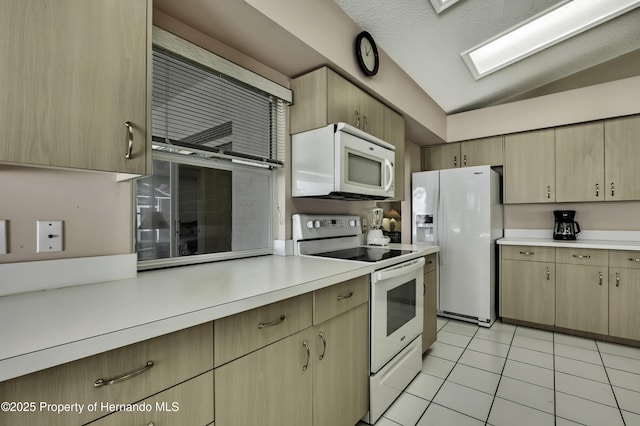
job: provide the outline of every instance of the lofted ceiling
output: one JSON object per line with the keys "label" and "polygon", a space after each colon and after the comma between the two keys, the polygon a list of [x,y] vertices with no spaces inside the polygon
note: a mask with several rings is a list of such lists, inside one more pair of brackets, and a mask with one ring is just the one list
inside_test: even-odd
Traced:
{"label": "lofted ceiling", "polygon": [[[437,15],[429,0],[288,0],[290,1],[331,2],[358,26],[372,34],[380,48],[410,76],[445,112],[450,114],[640,75],[640,7],[605,24],[476,81],[472,77],[461,58],[460,53],[565,0],[461,0]],[[328,63],[327,59],[242,0],[154,0],[154,10],[159,11],[203,33],[287,77],[294,77]],[[331,31],[331,25],[327,23],[327,31]]]}
{"label": "lofted ceiling", "polygon": [[448,114],[484,107],[508,101],[640,75],[640,7],[615,19],[476,81],[472,76],[461,58],[461,53],[566,0],[462,0],[437,14],[429,0],[372,1],[368,0],[334,0],[362,29],[371,33],[381,48],[423,88]]}

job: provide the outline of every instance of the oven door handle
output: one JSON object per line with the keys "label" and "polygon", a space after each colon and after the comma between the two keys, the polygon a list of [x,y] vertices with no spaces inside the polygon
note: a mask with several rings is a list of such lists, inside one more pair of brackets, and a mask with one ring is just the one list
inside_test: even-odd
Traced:
{"label": "oven door handle", "polygon": [[376,281],[386,280],[409,274],[420,269],[424,266],[425,262],[424,258],[422,256],[421,258],[408,262],[383,270],[375,272]]}

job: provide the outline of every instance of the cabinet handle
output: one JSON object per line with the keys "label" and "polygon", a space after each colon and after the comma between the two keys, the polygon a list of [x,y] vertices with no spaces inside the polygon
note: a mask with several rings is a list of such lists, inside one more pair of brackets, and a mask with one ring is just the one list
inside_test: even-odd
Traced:
{"label": "cabinet handle", "polygon": [[268,327],[274,326],[279,324],[283,322],[286,318],[285,314],[283,314],[277,319],[269,322],[263,323],[265,322],[260,322],[257,326],[258,329],[262,329]]}
{"label": "cabinet handle", "polygon": [[133,127],[131,123],[132,122],[126,121],[125,125],[127,129],[127,145],[126,152],[124,157],[127,159],[131,159],[132,157],[133,143]]}
{"label": "cabinet handle", "polygon": [[614,196],[615,194],[615,189],[613,181],[611,184],[611,196]]}
{"label": "cabinet handle", "polygon": [[546,279],[549,280],[550,280],[550,269],[548,266],[546,269]]}
{"label": "cabinet handle", "polygon": [[434,263],[432,262],[434,261],[430,260],[425,263],[428,265],[430,265]]}
{"label": "cabinet handle", "polygon": [[113,384],[123,381],[138,375],[147,371],[154,366],[154,361],[148,361],[144,366],[138,369],[128,372],[116,377],[108,379],[98,378],[94,383],[94,387],[96,388]]}
{"label": "cabinet handle", "polygon": [[467,157],[466,153],[463,157],[463,165],[466,166],[467,164]]}
{"label": "cabinet handle", "polygon": [[365,131],[367,130],[368,124],[367,116],[365,115],[363,115],[363,120],[362,118],[363,125],[362,130]]}
{"label": "cabinet handle", "polygon": [[457,167],[457,155],[454,155],[454,166]]}
{"label": "cabinet handle", "polygon": [[551,195],[551,187],[549,186],[547,186],[547,199],[550,199]]}
{"label": "cabinet handle", "polygon": [[354,111],[355,123],[355,127],[358,128],[360,127],[360,118],[359,111],[357,110]]}
{"label": "cabinet handle", "polygon": [[592,257],[589,255],[574,255],[576,254],[572,255],[572,257],[580,259],[588,259]]}
{"label": "cabinet handle", "polygon": [[602,286],[603,284],[603,273],[601,272],[599,272],[599,285]]}
{"label": "cabinet handle", "polygon": [[423,296],[426,296],[426,283],[423,283]]}
{"label": "cabinet handle", "polygon": [[628,260],[632,262],[640,262],[640,258],[629,258]]}
{"label": "cabinet handle", "polygon": [[310,350],[308,342],[305,339],[302,344],[305,349],[306,353],[306,363],[303,365],[302,370],[302,371],[306,371],[308,367],[310,359]]}
{"label": "cabinet handle", "polygon": [[326,350],[326,340],[325,340],[323,332],[320,332],[318,336],[322,340],[323,348],[322,352],[319,357],[319,360],[323,360]]}
{"label": "cabinet handle", "polygon": [[619,287],[620,285],[620,278],[619,273],[616,272],[616,287]]}
{"label": "cabinet handle", "polygon": [[522,251],[518,252],[522,255],[532,255],[536,254],[534,252],[524,251]]}
{"label": "cabinet handle", "polygon": [[351,298],[353,295],[354,294],[353,291],[350,291],[342,295],[338,295],[337,298],[337,300],[342,300]]}
{"label": "cabinet handle", "polygon": [[599,197],[600,187],[599,189],[599,184],[596,184],[595,187],[596,191],[595,192],[595,196],[598,197]]}

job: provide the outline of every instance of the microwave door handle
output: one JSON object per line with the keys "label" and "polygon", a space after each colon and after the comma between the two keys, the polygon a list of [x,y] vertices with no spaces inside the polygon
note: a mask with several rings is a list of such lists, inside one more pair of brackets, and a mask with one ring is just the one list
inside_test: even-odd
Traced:
{"label": "microwave door handle", "polygon": [[410,263],[403,264],[384,270],[376,272],[377,281],[381,281],[390,279],[395,278],[399,276],[406,275],[418,270],[424,266],[425,261],[423,257],[422,257]]}
{"label": "microwave door handle", "polygon": [[385,159],[384,162],[384,166],[386,170],[388,178],[384,189],[385,192],[389,191],[393,183],[393,168],[392,164],[389,160]]}

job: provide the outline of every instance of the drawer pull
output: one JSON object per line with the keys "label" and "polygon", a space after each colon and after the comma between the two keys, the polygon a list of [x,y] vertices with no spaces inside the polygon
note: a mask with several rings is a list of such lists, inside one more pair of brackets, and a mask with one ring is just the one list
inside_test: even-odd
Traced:
{"label": "drawer pull", "polygon": [[131,159],[132,157],[133,143],[133,128],[132,123],[128,121],[124,123],[127,128],[127,145],[125,155],[124,157],[127,159]]}
{"label": "drawer pull", "polygon": [[120,376],[109,379],[105,379],[99,378],[94,383],[94,387],[96,388],[113,384],[123,381],[138,375],[147,371],[154,366],[154,361],[148,361],[143,367],[124,374]]}
{"label": "drawer pull", "polygon": [[616,287],[619,287],[620,285],[620,277],[619,273],[616,273]]}
{"label": "drawer pull", "polygon": [[534,252],[524,251],[522,251],[518,252],[522,255],[532,255],[536,254]]}
{"label": "drawer pull", "polygon": [[305,339],[302,344],[305,349],[306,353],[306,363],[303,365],[302,370],[305,371],[307,370],[309,364],[310,358],[310,350],[308,342]]}
{"label": "drawer pull", "polygon": [[323,348],[322,352],[319,356],[319,360],[323,360],[326,350],[326,340],[325,340],[323,332],[320,332],[318,336],[322,340]]}
{"label": "drawer pull", "polygon": [[270,322],[260,322],[257,326],[258,329],[262,329],[268,327],[274,326],[279,324],[283,322],[286,318],[285,314],[282,314],[279,318]]}
{"label": "drawer pull", "polygon": [[602,286],[603,284],[603,273],[601,272],[599,272],[599,285]]}
{"label": "drawer pull", "polygon": [[615,189],[613,181],[611,184],[611,196],[615,196]]}
{"label": "drawer pull", "polygon": [[337,300],[349,299],[350,298],[353,296],[353,291],[350,291],[342,295],[338,295],[337,298]]}
{"label": "drawer pull", "polygon": [[628,260],[632,262],[640,262],[640,258],[629,258]]}
{"label": "drawer pull", "polygon": [[549,186],[547,186],[547,199],[550,199],[551,197],[551,187]]}
{"label": "drawer pull", "polygon": [[595,196],[598,197],[599,197],[600,187],[599,189],[599,184],[596,183],[595,188]]}
{"label": "drawer pull", "polygon": [[454,167],[457,167],[457,156],[454,155]]}
{"label": "drawer pull", "polygon": [[546,269],[546,279],[549,280],[550,280],[550,269],[548,266]]}
{"label": "drawer pull", "polygon": [[430,265],[434,263],[432,262],[434,261],[430,260],[425,263],[428,265]]}
{"label": "drawer pull", "polygon": [[582,259],[588,259],[592,257],[589,255],[571,255],[575,258]]}

